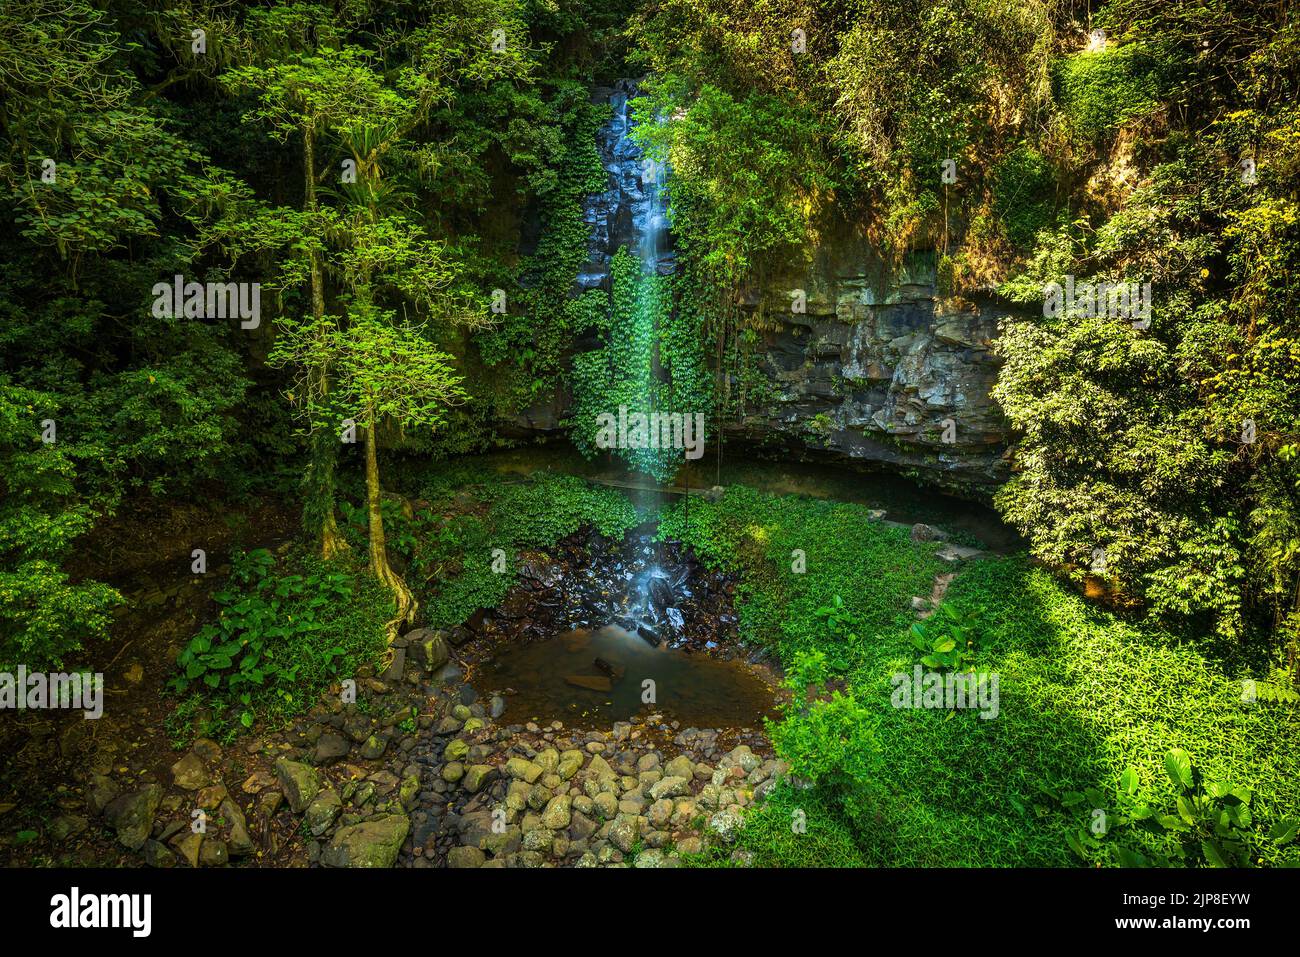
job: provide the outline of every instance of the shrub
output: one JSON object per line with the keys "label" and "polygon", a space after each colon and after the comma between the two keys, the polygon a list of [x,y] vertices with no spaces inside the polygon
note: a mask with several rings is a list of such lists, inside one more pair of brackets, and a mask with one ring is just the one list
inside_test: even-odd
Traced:
{"label": "shrub", "polygon": [[100,582],[74,582],[60,566],[77,540],[93,523],[93,511],[76,492],[78,446],[67,442],[43,443],[41,420],[57,414],[59,400],[51,394],[9,385],[8,380],[0,376],[0,668],[11,670],[21,663],[32,669],[62,666],[66,658],[81,650],[84,641],[107,638],[112,609],[122,600],[117,591]]}
{"label": "shrub", "polygon": [[1130,120],[1147,115],[1157,107],[1157,85],[1154,73],[1154,65],[1138,46],[1130,44],[1097,51],[1082,52],[1057,62],[1054,78],[1055,94],[1070,137],[1079,145],[1098,145],[1103,138]]}
{"label": "shrub", "polygon": [[994,171],[994,210],[1002,224],[1007,237],[1013,245],[1024,248],[1031,247],[1039,231],[1053,224],[1056,212],[1054,203],[1055,175],[1050,165],[1042,154],[1028,145],[1022,145],[1003,158]]}
{"label": "shrub", "polygon": [[276,572],[276,558],[266,549],[234,553],[229,582],[213,596],[220,610],[217,619],[201,628],[176,658],[180,671],[168,684],[178,694],[198,689],[214,713],[213,726],[229,737],[235,730],[235,722],[249,729],[259,717],[275,723],[303,711],[337,678],[352,675],[360,665],[376,660],[386,647],[384,623],[392,614],[391,603],[375,579],[348,566],[301,556],[293,570]]}

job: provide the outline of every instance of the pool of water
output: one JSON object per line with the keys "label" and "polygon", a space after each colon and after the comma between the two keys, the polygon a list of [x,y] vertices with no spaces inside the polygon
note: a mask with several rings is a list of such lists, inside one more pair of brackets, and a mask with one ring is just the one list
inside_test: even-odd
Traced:
{"label": "pool of water", "polygon": [[[727,456],[719,473],[707,458],[681,470],[674,482],[704,489],[715,484],[743,484],[778,495],[792,494],[855,503],[883,510],[885,519],[910,524],[921,522],[961,534],[966,542],[997,552],[1011,552],[1024,546],[1022,540],[991,507],[926,487],[881,467],[852,469],[837,465],[773,460],[739,454]],[[631,472],[621,460],[604,457],[588,461],[563,442],[548,445],[498,451],[456,460],[478,471],[523,477],[538,469],[578,475],[594,481],[633,481],[653,485],[653,479]],[[650,505],[662,502],[662,494],[626,491],[637,504]]]}
{"label": "pool of water", "polygon": [[655,644],[615,624],[595,629],[577,629],[548,640],[510,646],[485,667],[483,677],[495,690],[507,694],[507,713],[517,721],[563,720],[567,726],[601,726],[645,712],[658,712],[691,728],[761,727],[763,718],[776,715],[774,692],[752,667],[738,660],[724,661]]}

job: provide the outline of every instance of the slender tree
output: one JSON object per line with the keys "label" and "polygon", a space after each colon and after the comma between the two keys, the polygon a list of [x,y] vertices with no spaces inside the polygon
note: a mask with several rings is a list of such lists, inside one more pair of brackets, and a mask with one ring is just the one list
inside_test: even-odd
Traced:
{"label": "slender tree", "polygon": [[[281,142],[297,137],[301,144],[303,179],[303,210],[309,233],[304,239],[314,328],[324,334],[326,311],[325,268],[322,237],[329,231],[330,218],[323,214],[319,200],[318,138],[325,132],[363,114],[377,123],[406,106],[384,87],[382,77],[370,67],[366,52],[355,46],[338,44],[324,8],[308,5],[292,5],[250,17],[258,60],[225,73],[222,81],[230,91],[255,95],[257,105],[244,116],[246,121],[264,125]],[[336,428],[314,416],[310,458],[306,479],[305,525],[320,536],[322,554],[329,558],[346,547],[337,525],[334,508],[334,475],[338,441]],[[330,366],[312,368],[303,392],[324,407],[330,388]]]}
{"label": "slender tree", "polygon": [[388,561],[383,520],[377,434],[380,423],[386,418],[404,427],[436,428],[444,422],[446,409],[466,399],[450,356],[436,349],[421,326],[396,324],[394,314],[375,308],[368,299],[353,303],[346,327],[329,317],[318,321],[314,316],[300,322],[284,321],[269,361],[274,365],[293,365],[305,376],[325,365],[333,370],[335,388],[329,399],[333,408],[341,415],[354,419],[365,432],[367,507],[369,523],[370,570],[394,595],[396,614],[389,626],[390,643],[401,624],[413,621],[418,605],[409,588]]}

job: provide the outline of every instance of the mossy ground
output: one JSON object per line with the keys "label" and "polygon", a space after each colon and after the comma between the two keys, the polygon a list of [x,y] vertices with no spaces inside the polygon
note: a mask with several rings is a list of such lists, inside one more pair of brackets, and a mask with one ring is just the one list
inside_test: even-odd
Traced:
{"label": "mossy ground", "polygon": [[[917,656],[907,633],[912,595],[925,595],[936,565],[931,544],[911,542],[905,532],[872,521],[861,506],[773,496],[734,486],[715,504],[693,502],[689,530],[679,509],[665,517],[663,533],[682,537],[707,559],[741,571],[744,585],[737,593],[744,635],[774,645],[788,663],[797,652],[822,651],[870,727],[880,753],[868,786],[784,790],[752,814],[741,842],[761,865],[1068,866],[1083,863],[1070,851],[1066,834],[1088,826],[1091,803],[1066,808],[1060,796],[1092,789],[1113,796],[1120,775],[1131,766],[1152,806],[1172,807],[1178,796],[1163,770],[1163,756],[1174,747],[1187,750],[1206,780],[1226,781],[1252,789],[1258,863],[1278,864],[1288,851],[1263,839],[1271,824],[1300,810],[1300,759],[1293,746],[1298,722],[1295,710],[1277,704],[1242,705],[1241,679],[1251,676],[1209,644],[1152,630],[1093,606],[1022,555],[978,560],[964,567],[944,598],[980,631],[979,669],[1000,675],[999,716],[985,721],[973,712],[892,708],[890,675],[911,668]],[[1170,853],[1173,838],[1159,827],[1130,827],[1113,838],[1145,853]],[[838,595],[859,620],[852,636],[832,635],[814,612]],[[789,552],[798,547],[808,551],[807,572],[791,574]],[[804,811],[806,833],[792,830],[793,813]],[[1113,861],[1104,844],[1095,860]]]}

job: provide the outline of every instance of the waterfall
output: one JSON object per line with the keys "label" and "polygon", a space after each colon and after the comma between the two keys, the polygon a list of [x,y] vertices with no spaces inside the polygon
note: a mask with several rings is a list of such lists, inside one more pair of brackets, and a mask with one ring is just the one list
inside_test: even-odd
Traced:
{"label": "waterfall", "polygon": [[662,165],[650,163],[630,134],[634,126],[628,101],[638,95],[635,81],[621,80],[613,87],[598,89],[596,96],[611,106],[612,116],[599,132],[597,145],[608,180],[607,190],[588,196],[584,208],[584,218],[589,228],[588,261],[580,271],[578,285],[580,289],[608,288],[611,259],[619,248],[626,246],[641,261],[644,271],[664,276],[673,273],[674,257],[669,239],[666,200],[663,188],[666,178]]}
{"label": "waterfall", "polygon": [[[639,236],[638,251],[644,274],[658,275],[666,222],[666,210],[662,190],[663,170],[660,164],[651,159],[643,157],[640,164],[643,201],[643,220],[638,227]],[[623,117],[624,137],[629,132],[631,126],[627,116],[627,99],[623,104]]]}
{"label": "waterfall", "polygon": [[[666,279],[675,269],[668,226],[664,166],[648,158],[631,134],[636,126],[630,102],[639,92],[634,81],[623,80],[597,94],[611,105],[611,117],[598,134],[598,145],[610,188],[587,199],[586,219],[591,229],[588,263],[578,277],[581,288],[608,288],[612,294],[626,297],[632,281],[635,320],[617,332],[620,355],[636,357],[635,363],[624,370],[629,393],[619,395],[632,411],[649,414],[660,410],[663,389],[668,385],[668,371],[660,364],[658,319],[669,306],[663,299]],[[647,564],[628,586],[632,630],[643,627],[651,604],[651,588],[663,586],[658,549],[643,539],[641,560]],[[624,449],[620,454],[635,470],[662,477],[683,454],[678,450]],[[626,249],[639,264],[639,274],[632,280],[624,274],[619,287],[613,283],[612,262],[619,249]],[[663,492],[657,490],[637,497],[640,505],[655,512],[664,504]]]}

